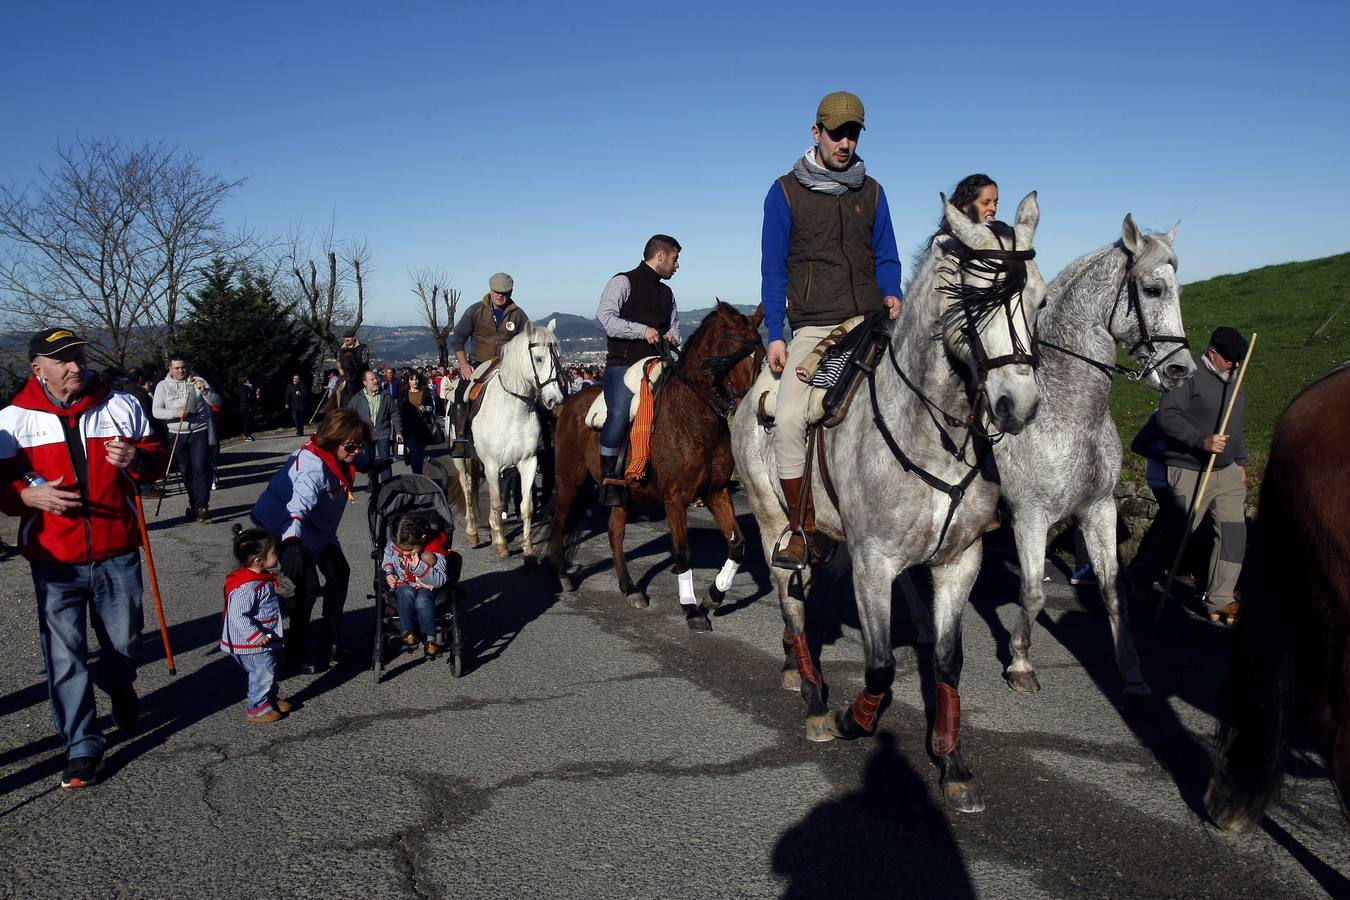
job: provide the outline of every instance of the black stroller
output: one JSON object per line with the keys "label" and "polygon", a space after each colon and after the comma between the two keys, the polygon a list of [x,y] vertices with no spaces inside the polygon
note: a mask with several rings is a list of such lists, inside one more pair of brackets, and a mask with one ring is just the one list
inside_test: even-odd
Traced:
{"label": "black stroller", "polygon": [[429,477],[409,474],[394,477],[372,489],[368,512],[372,549],[374,593],[368,596],[375,601],[376,614],[372,656],[375,681],[379,684],[386,662],[404,651],[400,639],[403,630],[393,603],[393,598],[379,563],[389,536],[389,528],[398,515],[414,512],[426,519],[441,535],[427,547],[447,557],[447,582],[435,594],[437,635],[436,642],[443,647],[455,678],[463,673],[463,644],[460,626],[460,612],[463,593],[459,583],[463,558],[450,549],[454,526],[453,515],[448,503],[445,489]]}

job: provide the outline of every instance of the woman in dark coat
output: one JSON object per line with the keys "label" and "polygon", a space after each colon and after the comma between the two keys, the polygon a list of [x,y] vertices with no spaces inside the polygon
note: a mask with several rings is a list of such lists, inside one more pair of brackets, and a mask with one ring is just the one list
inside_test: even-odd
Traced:
{"label": "woman in dark coat", "polygon": [[407,445],[408,461],[413,474],[422,474],[428,447],[432,442],[430,423],[435,414],[435,396],[418,371],[412,369],[407,376],[406,386],[398,396],[403,425],[403,434]]}

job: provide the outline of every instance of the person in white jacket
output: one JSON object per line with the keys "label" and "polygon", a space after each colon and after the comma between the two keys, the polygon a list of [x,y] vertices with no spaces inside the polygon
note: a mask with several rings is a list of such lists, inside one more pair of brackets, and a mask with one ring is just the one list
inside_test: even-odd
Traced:
{"label": "person in white jacket", "polygon": [[155,388],[152,404],[153,417],[167,423],[168,436],[186,488],[189,502],[185,515],[189,521],[209,522],[210,485],[212,472],[208,431],[212,426],[212,407],[219,406],[221,398],[202,377],[189,374],[188,361],[179,355],[170,358],[169,373]]}

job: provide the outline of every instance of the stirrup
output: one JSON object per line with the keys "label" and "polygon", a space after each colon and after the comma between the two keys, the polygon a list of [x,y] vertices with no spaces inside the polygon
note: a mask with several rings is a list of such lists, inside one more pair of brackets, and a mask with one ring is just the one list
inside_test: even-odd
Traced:
{"label": "stirrup", "polygon": [[[812,545],[804,528],[799,526],[795,531],[789,523],[782,531],[774,543],[770,561],[772,567],[790,571],[803,571],[808,568],[811,555]],[[804,545],[803,559],[802,563],[779,564],[779,549],[785,537],[789,538],[794,535],[800,535]]]}

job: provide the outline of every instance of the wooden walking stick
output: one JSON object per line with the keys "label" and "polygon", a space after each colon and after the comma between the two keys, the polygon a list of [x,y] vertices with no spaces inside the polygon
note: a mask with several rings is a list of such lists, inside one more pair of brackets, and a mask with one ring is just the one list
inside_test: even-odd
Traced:
{"label": "wooden walking stick", "polygon": [[[1182,558],[1195,524],[1193,520],[1197,512],[1203,508],[1202,502],[1207,485],[1213,470],[1217,454],[1211,454],[1186,518],[1186,528],[1180,541],[1165,584],[1155,615],[1155,624],[1160,621]],[[1218,433],[1226,436],[1229,421],[1244,378],[1253,356],[1258,336],[1258,332],[1253,332],[1248,348],[1238,372],[1234,387],[1220,424]]]}
{"label": "wooden walking stick", "polygon": [[158,580],[151,549],[142,499],[138,489],[134,494],[139,528],[153,595],[158,622],[166,656],[166,664],[170,675],[176,675],[176,667],[170,643]]}
{"label": "wooden walking stick", "polygon": [[[174,441],[173,441],[164,479],[160,482],[160,491],[155,510],[156,517],[158,517],[167,488],[169,474],[172,470],[173,463],[181,434],[181,431],[175,433]],[[139,501],[139,491],[137,491],[138,503]]]}

